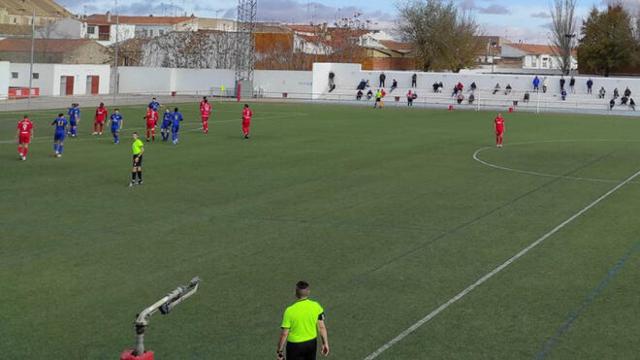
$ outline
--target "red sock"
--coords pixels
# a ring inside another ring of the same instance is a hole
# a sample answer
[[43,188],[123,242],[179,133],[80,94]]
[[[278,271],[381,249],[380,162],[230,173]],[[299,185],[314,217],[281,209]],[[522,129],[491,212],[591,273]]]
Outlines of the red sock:
[[29,149],[26,147],[24,148],[23,149],[23,156],[24,156],[26,157],[28,153]]
[[18,152],[20,156],[24,156],[23,149],[21,146],[18,146]]

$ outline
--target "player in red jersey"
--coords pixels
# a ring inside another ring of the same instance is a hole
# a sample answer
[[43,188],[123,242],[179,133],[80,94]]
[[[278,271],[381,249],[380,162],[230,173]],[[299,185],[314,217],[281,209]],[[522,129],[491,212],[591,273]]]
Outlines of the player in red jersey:
[[24,118],[18,122],[17,128],[18,148],[18,152],[21,160],[26,160],[29,148],[30,143],[33,135],[33,124],[30,120],[27,115],[24,115]]
[[253,113],[248,104],[245,104],[242,113],[242,131],[245,139],[249,139],[250,131],[251,119],[253,115]]
[[146,121],[146,141],[149,142],[150,140],[155,141],[155,129],[157,125],[158,119],[158,113],[151,108],[147,108],[147,110],[146,114],[144,118]]
[[496,146],[500,148],[503,146],[503,138],[505,127],[504,123],[504,119],[501,113],[498,113],[498,114],[494,121],[495,125],[496,141]]
[[106,121],[108,114],[108,110],[104,105],[104,103],[100,103],[98,108],[96,110],[94,125],[94,130],[93,135],[102,135],[104,126],[104,124]]
[[208,102],[207,97],[203,97],[203,99],[200,103],[200,109],[202,124],[203,133],[208,135],[208,123],[212,108],[211,104]]

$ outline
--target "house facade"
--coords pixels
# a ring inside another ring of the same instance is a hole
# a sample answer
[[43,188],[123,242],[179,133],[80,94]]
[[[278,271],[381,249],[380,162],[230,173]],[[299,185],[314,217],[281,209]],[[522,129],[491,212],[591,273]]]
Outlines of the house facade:
[[[501,54],[504,61],[510,60],[515,64],[520,64],[521,69],[534,70],[552,70],[561,68],[561,58],[555,54],[559,53],[559,49],[552,46],[546,45],[518,43],[503,44]],[[578,69],[577,55],[575,51],[572,51],[571,62],[571,70]]]

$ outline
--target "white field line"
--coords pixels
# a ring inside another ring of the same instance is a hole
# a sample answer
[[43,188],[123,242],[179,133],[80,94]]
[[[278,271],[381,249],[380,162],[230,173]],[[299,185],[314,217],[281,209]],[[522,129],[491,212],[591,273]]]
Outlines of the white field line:
[[364,360],[371,360],[375,359],[387,350],[411,334],[462,298],[518,260],[522,257],[569,224],[594,207],[640,175],[640,171],[638,171],[602,195],[585,207],[564,221],[535,241],[526,247],[503,263],[488,273],[447,301],[395,337],[367,356]]
[[[491,163],[480,158],[481,153],[490,149],[494,149],[492,146],[488,146],[479,149],[474,152],[473,157],[474,160],[484,165],[495,169],[517,173],[541,177],[558,178],[570,180],[584,181],[604,183],[617,183],[618,180],[594,178],[580,177],[568,176],[525,170],[511,168]],[[514,143],[509,145],[505,145],[505,147],[509,146],[528,145],[546,143],[562,143],[585,142],[636,142],[639,140],[627,140],[605,139],[586,139],[582,140],[577,139],[573,140],[550,140],[526,142]]]

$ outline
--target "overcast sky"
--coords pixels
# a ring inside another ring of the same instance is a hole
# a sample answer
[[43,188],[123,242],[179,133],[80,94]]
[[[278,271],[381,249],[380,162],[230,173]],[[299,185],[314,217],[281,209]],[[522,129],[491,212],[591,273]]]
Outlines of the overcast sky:
[[[457,0],[461,6],[472,11],[486,34],[503,36],[513,41],[522,40],[528,42],[546,43],[548,36],[548,14],[551,0]],[[395,18],[397,1],[392,0],[258,0],[258,16],[260,20],[304,23],[309,22],[332,22],[339,18],[353,15],[356,12],[362,12],[364,17],[376,22],[382,27],[391,27]],[[164,0],[153,2],[146,0],[119,0],[119,13],[134,15],[172,15],[193,14],[205,17],[235,17],[235,0]],[[57,0],[77,14],[103,13],[113,9],[115,0]],[[583,17],[593,5],[601,6],[605,0],[578,0],[578,16]],[[625,0],[631,6],[638,6],[640,0]]]

